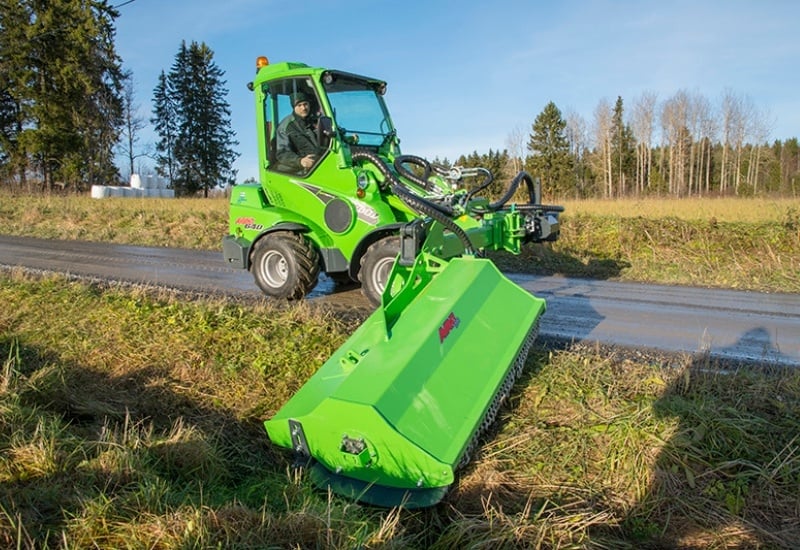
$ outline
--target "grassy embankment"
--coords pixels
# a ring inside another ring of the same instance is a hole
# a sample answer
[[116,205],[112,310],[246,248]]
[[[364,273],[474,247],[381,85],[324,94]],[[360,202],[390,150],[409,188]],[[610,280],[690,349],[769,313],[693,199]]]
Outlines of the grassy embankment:
[[[315,490],[289,470],[291,457],[269,446],[260,423],[284,402],[353,329],[325,312],[303,305],[286,308],[265,302],[250,304],[210,300],[185,301],[165,293],[85,285],[56,277],[42,280],[17,273],[0,275],[0,528],[0,547],[47,548],[315,548],[390,547],[394,548],[611,547],[799,547],[800,373],[752,371],[720,374],[704,361],[665,366],[656,362],[636,362],[612,352],[577,349],[531,354],[526,377],[518,383],[494,433],[443,503],[433,509],[413,512],[364,508]],[[181,247],[214,247],[224,223],[224,204],[199,201],[113,202],[114,224],[102,206],[77,199],[35,199],[30,210],[66,221],[85,240],[126,239],[135,234],[137,244],[165,244],[142,236],[162,234],[150,225],[168,226]],[[620,232],[616,238],[586,235],[563,241],[542,257],[566,262],[576,275],[610,263],[620,266],[628,257],[605,256],[598,250],[623,250]],[[778,254],[798,238],[792,211],[767,224],[776,227],[771,247],[784,266],[797,264],[797,248]],[[2,233],[44,234],[36,216],[10,230],[22,215],[2,197]],[[580,219],[595,220],[591,215],[576,215],[565,220],[565,238]],[[657,243],[662,234],[649,229],[644,241]],[[732,241],[735,252],[754,251]],[[630,218],[609,218],[621,227]]]
[[[528,248],[520,258],[501,253],[492,255],[504,269],[543,274],[556,273],[571,276],[762,290],[776,292],[800,292],[800,199],[693,199],[689,200],[646,200],[566,202],[560,241],[551,246]],[[219,249],[221,236],[227,233],[227,205],[224,199],[204,200],[121,199],[93,200],[87,197],[15,197],[0,195],[0,234],[115,242],[131,244],[188,248]]]

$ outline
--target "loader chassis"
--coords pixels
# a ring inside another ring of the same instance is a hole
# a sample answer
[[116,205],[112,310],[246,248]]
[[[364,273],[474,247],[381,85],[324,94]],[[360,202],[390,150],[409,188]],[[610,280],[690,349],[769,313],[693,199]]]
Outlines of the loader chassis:
[[[257,285],[267,294],[276,298],[301,299],[316,283],[318,274],[322,271],[338,281],[368,279],[364,291],[375,300],[382,290],[380,277],[363,273],[362,259],[371,246],[385,238],[391,243],[398,227],[414,218],[416,214],[399,201],[387,196],[374,167],[352,161],[352,152],[368,150],[390,164],[400,153],[398,140],[382,96],[387,85],[382,81],[339,71],[315,68],[299,63],[280,63],[261,67],[250,86],[255,95],[260,183],[238,185],[231,190],[229,235],[224,238],[223,252],[230,265],[251,270]],[[287,161],[288,142],[285,129],[294,116],[290,97],[301,92],[310,102],[320,147],[315,164],[307,171]],[[271,250],[275,242],[286,256],[278,260],[279,251],[273,251],[264,258],[263,250]],[[277,231],[293,233],[295,240],[271,235]],[[306,268],[313,261],[319,264],[319,270]],[[271,243],[258,245],[262,239]]]

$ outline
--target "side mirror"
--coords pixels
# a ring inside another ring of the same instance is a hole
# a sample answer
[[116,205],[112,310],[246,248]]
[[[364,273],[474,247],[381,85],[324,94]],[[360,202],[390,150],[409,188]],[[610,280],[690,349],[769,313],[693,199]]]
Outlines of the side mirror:
[[319,142],[323,142],[323,138],[329,139],[333,137],[334,135],[332,119],[329,117],[321,116],[318,121],[317,130],[318,134]]

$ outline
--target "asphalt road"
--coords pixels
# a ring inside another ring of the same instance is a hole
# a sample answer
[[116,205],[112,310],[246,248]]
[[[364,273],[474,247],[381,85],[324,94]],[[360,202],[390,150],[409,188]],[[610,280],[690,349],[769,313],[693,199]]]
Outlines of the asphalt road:
[[[628,348],[692,354],[699,358],[714,357],[759,364],[800,366],[800,295],[683,287],[509,274],[510,278],[524,288],[547,300],[548,310],[542,320],[540,336],[556,341],[597,343]],[[220,252],[131,246],[87,242],[47,240],[0,235],[0,266],[70,274],[76,276],[168,287],[200,292],[231,294],[256,299],[262,298],[249,273],[227,267]],[[323,277],[309,299],[334,303],[343,307],[366,308],[368,304],[357,289],[336,293],[330,280]]]

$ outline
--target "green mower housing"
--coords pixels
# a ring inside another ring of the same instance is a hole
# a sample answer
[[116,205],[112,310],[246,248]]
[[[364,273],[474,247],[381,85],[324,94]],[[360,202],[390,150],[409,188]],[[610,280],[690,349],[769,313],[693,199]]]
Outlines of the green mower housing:
[[406,307],[393,323],[380,307],[289,401],[274,417],[264,424],[272,442],[316,460],[312,473],[314,481],[352,499],[383,506],[425,507],[439,502],[453,483],[457,468],[466,462],[520,373],[546,304],[504,277],[490,260],[468,257],[452,259]]
[[[522,372],[530,348],[538,332],[540,316],[545,312],[545,302],[507,279],[490,260],[476,256],[475,250],[502,249],[518,253],[520,244],[530,237],[524,215],[514,208],[448,219],[425,200],[417,200],[396,188],[397,193],[424,212],[433,215],[405,225],[400,232],[400,252],[387,279],[380,306],[265,425],[271,441],[313,461],[310,475],[317,485],[354,499],[382,506],[425,507],[439,503],[454,482],[458,469],[466,463]],[[548,238],[550,229],[539,225],[535,239]]]

